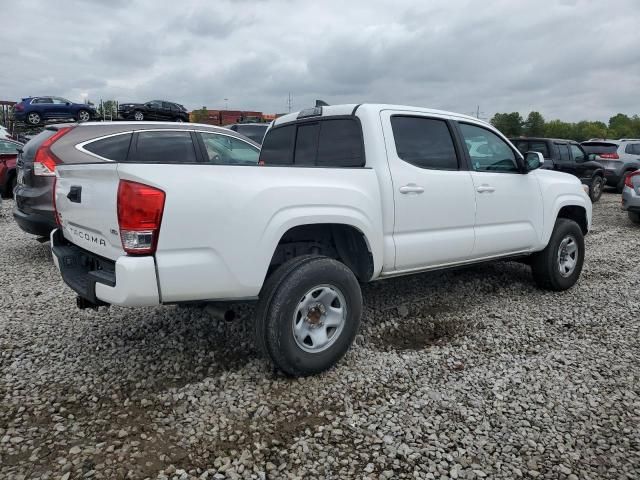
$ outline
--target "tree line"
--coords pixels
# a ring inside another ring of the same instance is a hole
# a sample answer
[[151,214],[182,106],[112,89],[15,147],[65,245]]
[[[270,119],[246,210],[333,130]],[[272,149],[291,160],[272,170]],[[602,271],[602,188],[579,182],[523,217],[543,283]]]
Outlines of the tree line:
[[557,120],[546,121],[539,112],[531,111],[525,120],[518,112],[506,113],[496,113],[490,120],[491,124],[497,128],[508,137],[517,137],[521,136],[558,138],[584,141],[593,138],[613,139],[628,138],[640,138],[640,116],[636,115],[630,116],[620,113],[610,118],[608,124],[601,121],[590,121],[586,120],[574,123]]

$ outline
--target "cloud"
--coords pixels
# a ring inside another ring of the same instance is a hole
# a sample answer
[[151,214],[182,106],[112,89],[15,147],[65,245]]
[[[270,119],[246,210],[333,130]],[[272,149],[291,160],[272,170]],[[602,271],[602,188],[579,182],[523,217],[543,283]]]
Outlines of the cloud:
[[305,108],[319,97],[331,103],[372,101],[427,106],[466,113],[479,107],[488,116],[499,111],[541,111],[546,118],[606,120],[617,112],[640,113],[637,79],[640,75],[640,56],[636,32],[640,17],[637,0],[618,0],[615,5],[589,0],[566,0],[541,4],[535,0],[481,2],[466,0],[419,2],[408,0],[367,0],[307,2],[288,0],[204,0],[72,1],[24,0],[3,5],[3,15],[10,19],[0,31],[0,66],[0,98],[17,99],[28,95],[53,94],[80,100],[80,93],[87,91],[92,99],[116,98],[125,102],[164,98],[184,104],[187,108],[224,106],[226,97],[230,108],[285,112],[288,93],[293,95],[294,108]]

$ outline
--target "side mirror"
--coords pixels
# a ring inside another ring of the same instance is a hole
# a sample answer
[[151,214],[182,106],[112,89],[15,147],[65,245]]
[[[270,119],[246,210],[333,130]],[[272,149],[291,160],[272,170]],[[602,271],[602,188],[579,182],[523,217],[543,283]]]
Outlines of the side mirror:
[[589,161],[595,161],[596,159],[596,155],[595,153],[591,153],[587,155],[589,156],[587,157]]
[[540,168],[544,163],[544,158],[541,152],[529,151],[525,155],[525,168],[526,172],[528,172]]

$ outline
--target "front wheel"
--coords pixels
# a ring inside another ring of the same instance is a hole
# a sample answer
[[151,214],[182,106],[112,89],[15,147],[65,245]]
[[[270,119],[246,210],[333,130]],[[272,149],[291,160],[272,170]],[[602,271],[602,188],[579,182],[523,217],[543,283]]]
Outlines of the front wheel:
[[79,110],[76,118],[78,122],[86,122],[90,121],[91,117],[90,113],[86,110]]
[[636,224],[640,224],[640,213],[639,213],[628,211],[628,216],[631,221]]
[[544,250],[533,255],[531,264],[534,280],[539,287],[550,290],[563,291],[573,286],[577,281],[581,272],[584,260],[584,238],[581,228],[575,221],[564,218],[558,218],[549,242]]
[[144,113],[140,111],[135,111],[134,114],[134,120],[139,121],[143,121],[144,119]]
[[589,188],[589,196],[592,202],[593,203],[597,202],[601,197],[603,191],[604,183],[604,178],[598,175],[594,177]]
[[278,369],[292,376],[303,376],[320,373],[330,368],[340,360],[352,344],[359,327],[362,310],[362,297],[359,283],[351,270],[342,263],[330,258],[317,256],[306,256],[293,259],[279,267],[265,283],[256,311],[256,339]]

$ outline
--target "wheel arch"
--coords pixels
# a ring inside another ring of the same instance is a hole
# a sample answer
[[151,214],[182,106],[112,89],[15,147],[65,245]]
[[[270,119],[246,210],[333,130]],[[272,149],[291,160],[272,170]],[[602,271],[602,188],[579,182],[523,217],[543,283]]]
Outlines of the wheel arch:
[[545,223],[543,239],[543,246],[547,245],[550,239],[554,229],[555,223],[558,218],[565,218],[573,220],[579,225],[584,235],[588,234],[591,224],[591,202],[579,195],[575,194],[563,195],[556,199],[551,210],[551,215],[547,218],[545,214]]
[[361,282],[366,282],[374,278],[381,267],[381,260],[380,255],[371,241],[370,233],[361,225],[343,220],[318,218],[313,221],[302,221],[282,228],[273,247],[268,269],[267,276],[278,266],[294,257],[311,254],[323,255],[340,261],[348,267]]

